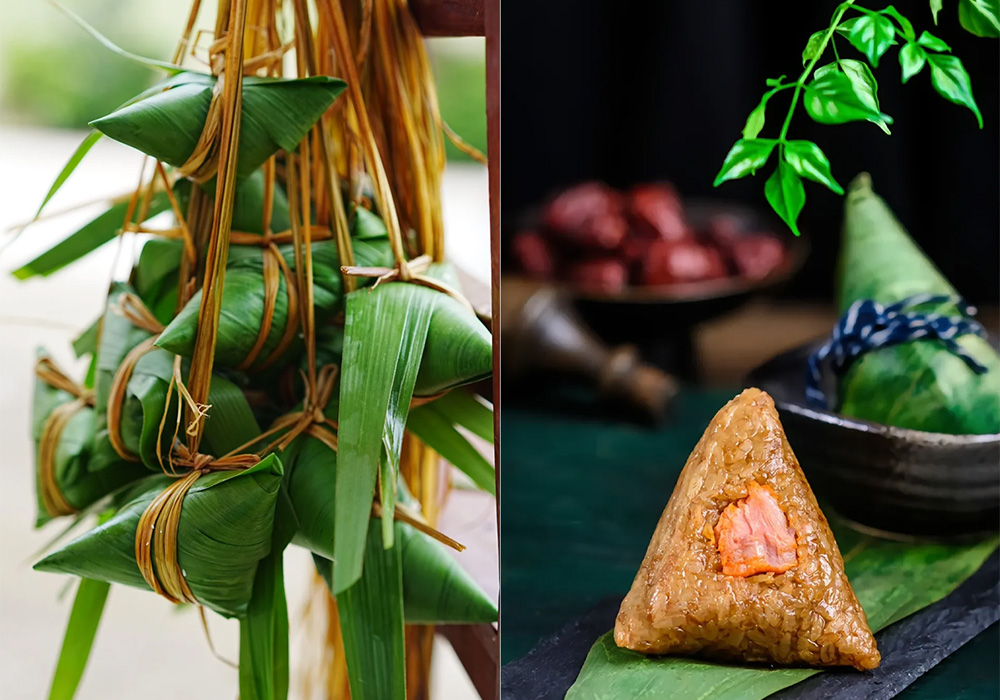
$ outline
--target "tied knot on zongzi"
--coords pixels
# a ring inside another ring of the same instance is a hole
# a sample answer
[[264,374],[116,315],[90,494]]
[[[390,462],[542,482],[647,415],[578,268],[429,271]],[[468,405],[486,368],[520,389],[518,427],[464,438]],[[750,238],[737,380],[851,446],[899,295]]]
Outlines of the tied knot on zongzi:
[[248,469],[260,462],[260,457],[254,454],[230,454],[217,459],[208,455],[191,452],[184,444],[177,444],[175,448],[176,455],[171,458],[171,466],[188,468],[187,473],[182,476],[175,473],[169,475],[179,477],[151,501],[142,514],[135,535],[135,558],[143,578],[154,591],[174,603],[199,604],[187,582],[178,561],[178,530],[185,496],[200,477],[215,471],[231,471]]
[[94,396],[92,391],[81,386],[64,373],[49,357],[40,357],[36,364],[35,371],[37,377],[51,386],[72,396],[73,400],[55,407],[44,422],[37,449],[37,462],[39,491],[43,506],[50,516],[54,517],[76,513],[77,509],[66,498],[59,486],[56,474],[56,452],[64,429],[80,411],[86,407],[94,405]]
[[319,440],[332,450],[337,451],[338,445],[336,431],[338,427],[337,422],[327,416],[325,410],[335,391],[339,368],[332,363],[320,368],[314,381],[310,382],[309,377],[304,377],[306,389],[301,409],[287,414],[277,419],[268,431],[261,435],[262,438],[287,430],[282,437],[268,447],[267,451],[275,450],[284,451],[298,435],[306,434]]
[[[957,295],[928,294],[912,295],[893,304],[884,305],[870,299],[860,299],[851,304],[836,325],[829,339],[809,357],[806,394],[810,402],[822,408],[827,408],[827,397],[822,385],[822,366],[829,358],[835,375],[843,375],[854,361],[864,354],[880,348],[923,339],[940,341],[948,351],[962,359],[972,372],[983,375],[988,369],[956,342],[956,338],[970,334],[986,338],[985,327],[972,318],[977,310]],[[912,310],[921,306],[940,306],[945,304],[953,305],[961,315],[951,316],[940,313]]]
[[474,308],[461,292],[452,286],[425,274],[433,262],[433,258],[428,255],[421,255],[409,261],[399,258],[395,268],[381,267],[341,266],[341,271],[346,276],[377,278],[370,290],[374,291],[381,283],[397,281],[417,284],[449,295],[475,314]]

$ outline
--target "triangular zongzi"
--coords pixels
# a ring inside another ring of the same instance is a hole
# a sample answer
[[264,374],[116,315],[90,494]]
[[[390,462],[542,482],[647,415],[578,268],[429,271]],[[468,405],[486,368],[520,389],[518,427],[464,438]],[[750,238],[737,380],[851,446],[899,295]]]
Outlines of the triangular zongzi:
[[644,560],[616,619],[615,640],[618,646],[649,654],[695,654],[720,659],[788,664],[849,665],[863,670],[878,667],[881,658],[863,612],[847,579],[838,546],[789,445],[771,398],[759,389],[747,389],[718,412],[689,457],[655,531]]

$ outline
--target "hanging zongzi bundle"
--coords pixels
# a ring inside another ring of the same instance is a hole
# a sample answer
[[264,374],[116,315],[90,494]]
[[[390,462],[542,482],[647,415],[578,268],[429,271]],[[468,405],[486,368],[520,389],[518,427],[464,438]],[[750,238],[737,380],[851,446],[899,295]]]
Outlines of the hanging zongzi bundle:
[[[832,341],[814,358],[811,376],[817,377],[819,363],[829,355],[835,357],[835,370],[843,374],[837,393],[840,413],[883,424],[926,431],[957,434],[1000,433],[1000,357],[983,336],[981,326],[965,315],[968,310],[956,291],[916,245],[883,200],[872,191],[869,175],[861,174],[852,183],[847,192],[840,269],[840,309],[844,316]],[[822,392],[810,394],[823,403]]]
[[38,500],[37,527],[53,518],[78,512],[120,487],[144,475],[144,471],[119,459],[97,464],[92,460],[96,420],[92,392],[77,385],[58,369],[49,358],[42,356],[36,366],[36,382],[33,406],[33,434],[36,445],[36,488]]
[[[35,570],[71,574],[87,578],[152,589],[150,578],[176,599],[202,604],[226,616],[239,616],[245,613],[252,592],[257,563],[269,553],[275,505],[283,473],[281,462],[271,454],[251,468],[226,471],[214,471],[194,479],[178,503],[166,504],[176,509],[160,518],[158,527],[144,519],[155,499],[178,487],[184,480],[152,475],[142,482],[140,493],[106,522],[65,545],[36,564]],[[152,535],[152,540],[144,541],[139,531],[142,520]],[[136,554],[149,563],[141,570]]]
[[788,664],[849,665],[862,670],[878,667],[881,658],[863,612],[849,584],[835,539],[789,445],[771,398],[759,389],[747,389],[719,411],[692,452],[661,517],[640,568],[617,617],[614,635],[618,646],[649,654],[692,654],[721,659]]

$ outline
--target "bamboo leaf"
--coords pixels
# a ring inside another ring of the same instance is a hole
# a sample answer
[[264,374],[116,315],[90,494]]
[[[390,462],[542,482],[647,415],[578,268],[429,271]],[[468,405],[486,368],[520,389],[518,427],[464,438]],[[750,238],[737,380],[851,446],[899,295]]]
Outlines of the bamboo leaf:
[[[47,276],[88,254],[116,237],[124,224],[129,202],[119,202],[59,243],[13,272],[14,277],[23,280],[38,275]],[[151,217],[169,208],[169,201],[165,193],[157,192],[151,200],[148,216]]]
[[403,603],[403,589],[400,547],[383,548],[379,537],[380,525],[375,518],[367,523],[368,533],[364,554],[364,573],[356,583],[337,596],[337,601],[346,656],[352,700],[406,700],[406,684]]
[[431,404],[453,424],[464,427],[474,434],[492,444],[494,443],[494,414],[492,405],[481,397],[466,391],[456,390],[449,392]]
[[48,696],[49,700],[72,700],[83,676],[104,609],[110,587],[109,583],[82,578],[79,583],[65,634],[59,658]]
[[412,410],[407,423],[407,428],[436,451],[449,462],[463,472],[480,488],[495,496],[496,492],[496,477],[494,468],[479,451],[474,448],[455,428],[451,421],[431,404]]
[[[409,283],[389,283],[371,290],[360,289],[347,296],[343,369],[340,390],[339,452],[335,491],[334,560],[338,563],[334,572],[335,590],[337,594],[351,586],[361,575],[369,516],[379,464],[385,448],[393,474],[398,473],[399,453],[413,389],[427,337],[434,303],[441,293]],[[382,534],[387,546],[391,546],[391,537]],[[395,487],[382,481],[383,490]],[[392,512],[387,509],[386,515],[391,520]]]
[[[642,693],[644,688],[670,688],[671,700],[691,700],[711,697],[715,700],[758,700],[821,672],[817,669],[767,668],[714,663],[680,657],[651,657],[618,648],[610,631],[595,643],[576,682],[566,696],[567,700],[621,700],[655,696]],[[842,550],[856,553],[846,564],[846,571],[872,629],[876,631],[943,598],[977,570],[997,546],[997,537],[970,546],[918,545],[893,542],[860,535],[842,527],[837,530],[838,542]],[[914,580],[920,580],[920,586],[911,585]]]
[[72,345],[75,354],[77,358],[81,358],[87,354],[96,354],[98,337],[100,325],[100,317],[93,322],[73,340]]
[[116,54],[128,60],[135,62],[148,68],[163,70],[169,73],[179,73],[184,69],[174,64],[147,58],[137,55],[120,48],[79,16],[55,0],[49,0],[50,3],[106,48]]
[[46,205],[62,186],[92,147],[99,141],[102,135],[99,131],[92,130],[74,152],[66,164],[57,176],[38,208],[34,218],[37,219],[41,214]]
[[[238,154],[237,181],[247,178],[278,150],[292,151],[345,87],[344,81],[324,76],[300,79],[244,78],[242,126]],[[182,166],[194,151],[208,114],[215,78],[192,73],[184,82],[154,93],[94,121],[91,125],[108,136],[173,166]]]

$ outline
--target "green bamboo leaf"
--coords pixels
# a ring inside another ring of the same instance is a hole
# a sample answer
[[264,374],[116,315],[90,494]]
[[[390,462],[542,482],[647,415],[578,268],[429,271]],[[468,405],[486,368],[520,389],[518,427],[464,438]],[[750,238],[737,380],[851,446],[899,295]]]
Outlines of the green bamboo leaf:
[[[886,347],[867,354],[852,364],[839,386],[840,413],[884,424],[932,432],[960,434],[1000,433],[1000,397],[995,389],[1000,378],[1000,356],[985,339],[967,334],[956,341],[989,370],[986,375],[977,375],[959,358],[936,341],[921,341]],[[848,188],[838,284],[841,313],[858,299],[872,299],[885,305],[916,294],[957,295],[957,291],[917,246],[883,200],[873,192],[869,176],[861,174]],[[951,316],[959,311],[950,303],[933,310]]]
[[888,6],[880,12],[897,20],[899,23],[903,33],[904,38],[908,41],[912,41],[915,37],[915,32],[912,23],[892,6]]
[[827,124],[837,124],[863,120],[872,121],[888,132],[886,124],[891,123],[891,118],[879,111],[876,97],[877,85],[866,64],[848,59],[840,60],[839,65],[843,72],[838,71],[835,63],[817,70],[813,81],[805,87],[804,105],[808,114],[817,122]]
[[832,176],[829,160],[819,147],[815,143],[804,140],[794,140],[784,143],[783,154],[785,161],[800,175],[824,185],[836,193],[843,195],[843,189]]
[[296,530],[295,517],[286,495],[281,492],[277,501],[271,551],[258,565],[246,618],[240,623],[240,648],[239,679],[241,700],[287,700],[289,680],[288,617],[284,582],[283,551]]
[[[567,700],[631,700],[642,695],[642,689],[669,688],[671,700],[691,700],[711,697],[715,700],[760,700],[783,688],[791,686],[823,671],[803,668],[767,668],[714,663],[674,656],[652,657],[618,648],[610,632],[598,640],[592,648],[576,682],[566,696]],[[865,611],[871,628],[876,631],[943,598],[977,570],[997,546],[997,537],[975,545],[957,546],[898,543],[855,534],[842,527],[837,529],[838,543],[843,551],[853,550],[857,554],[846,563],[846,571],[855,592]],[[908,585],[916,577],[922,582],[920,586]]]
[[357,206],[354,210],[354,217],[351,223],[350,232],[352,237],[358,239],[380,238],[387,235],[387,230],[383,220],[380,217],[364,207]]
[[93,129],[74,152],[54,181],[37,210],[34,218],[37,219],[41,214],[46,205],[59,190],[89,151],[101,138],[103,134]]
[[713,186],[717,186],[728,180],[743,178],[748,175],[752,175],[766,163],[777,141],[773,139],[742,139],[736,142],[727,155],[719,172],[714,181]]
[[930,0],[930,6],[933,17],[933,20],[936,26],[938,23],[938,17],[939,13],[943,6],[943,0]]
[[[23,280],[38,275],[47,276],[74,262],[112,240],[119,234],[125,221],[128,205],[128,201],[117,203],[62,241],[13,272],[14,277]],[[149,210],[149,217],[164,211],[170,207],[166,193],[158,192],[152,198]]]
[[949,52],[952,50],[946,42],[924,30],[917,41],[918,44],[928,50],[939,52]]
[[[434,306],[441,293],[409,283],[388,283],[371,290],[361,289],[348,295],[345,326],[344,356],[340,392],[339,452],[335,491],[336,526],[334,530],[335,590],[337,594],[354,584],[361,574],[365,540],[376,480],[385,448],[394,474],[398,472],[398,460],[406,420]],[[394,484],[383,481],[383,489],[395,489]],[[388,547],[392,539],[382,533]],[[391,510],[385,514],[391,519]]]
[[100,317],[93,322],[73,340],[72,345],[76,357],[81,358],[87,354],[96,354],[97,345],[100,322]]
[[495,496],[496,473],[493,467],[479,451],[469,443],[467,439],[457,431],[451,421],[435,408],[434,403],[411,410],[407,423],[407,428],[449,462],[468,476],[480,488]]
[[846,36],[853,46],[865,55],[874,67],[878,67],[878,62],[881,57],[895,42],[895,27],[889,18],[880,13],[865,14],[840,24],[837,31]]
[[[292,151],[345,87],[344,81],[324,76],[299,79],[245,78],[242,103],[243,115],[238,154],[237,179],[241,181],[248,177],[278,150]],[[185,82],[157,92],[94,121],[91,125],[110,137],[173,166],[183,165],[194,150],[208,114],[215,78],[193,74]]]
[[72,700],[83,676],[103,612],[111,584],[82,578],[78,586],[59,657],[48,695],[49,700]]
[[988,38],[995,38],[1000,37],[1000,2],[996,0],[959,0],[959,19],[962,26],[971,33],[977,36]]
[[494,414],[492,405],[481,397],[470,392],[457,390],[449,392],[432,403],[436,410],[444,416],[453,424],[461,426],[490,443],[494,444]]
[[336,596],[343,638],[352,700],[406,700],[406,687],[401,547],[383,548],[379,536],[380,524],[373,518],[368,525],[367,545],[364,550],[364,573],[357,582]]
[[784,160],[780,160],[777,168],[765,183],[765,195],[775,212],[785,221],[796,236],[801,235],[797,226],[797,219],[805,201],[804,189],[801,180],[792,167]]
[[947,54],[928,54],[927,59],[931,72],[931,81],[933,86],[944,98],[957,104],[968,107],[975,115],[979,127],[983,129],[983,118],[972,94],[971,81],[959,57]]
[[[212,472],[200,478],[186,494],[178,528],[178,563],[197,600],[225,617],[245,617],[251,599],[258,562],[270,553],[275,506],[283,474],[281,463],[273,454],[248,470]],[[135,534],[142,514],[151,502],[173,480],[169,477],[154,474],[136,485],[137,496],[125,505],[107,522],[87,532],[53,552],[35,565],[35,570],[75,575],[149,590],[135,561]]]
[[910,42],[903,46],[899,53],[899,59],[902,71],[902,82],[905,83],[911,78],[922,70],[926,62],[927,56],[926,52],[918,44]]

